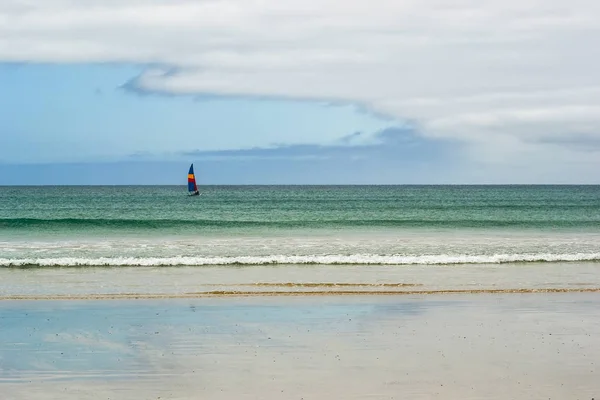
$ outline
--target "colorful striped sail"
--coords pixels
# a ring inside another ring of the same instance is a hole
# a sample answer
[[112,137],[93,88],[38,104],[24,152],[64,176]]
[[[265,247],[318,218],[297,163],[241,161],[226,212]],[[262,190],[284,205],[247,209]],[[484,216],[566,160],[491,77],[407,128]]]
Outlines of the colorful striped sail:
[[198,190],[196,182],[193,168],[193,164],[191,164],[188,174],[188,191],[191,192],[197,192]]

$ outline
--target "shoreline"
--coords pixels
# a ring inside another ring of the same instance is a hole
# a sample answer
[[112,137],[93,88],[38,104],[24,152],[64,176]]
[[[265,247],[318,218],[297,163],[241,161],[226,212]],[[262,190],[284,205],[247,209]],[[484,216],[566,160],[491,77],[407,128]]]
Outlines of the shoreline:
[[572,263],[524,264],[482,264],[451,266],[392,266],[376,265],[338,266],[321,265],[315,266],[295,265],[239,267],[148,267],[80,268],[0,269],[0,301],[16,300],[132,298],[165,298],[288,296],[348,296],[352,295],[371,296],[458,294],[600,292],[600,263]]
[[592,288],[577,288],[507,289],[475,289],[453,290],[430,290],[368,291],[252,291],[213,291],[193,293],[169,294],[135,293],[101,294],[75,295],[52,295],[40,296],[16,295],[0,296],[0,301],[42,301],[65,300],[128,300],[161,299],[193,299],[222,297],[233,298],[256,297],[297,297],[330,296],[336,297],[345,296],[397,296],[420,295],[465,295],[488,294],[535,294],[564,293],[600,293],[600,287]]

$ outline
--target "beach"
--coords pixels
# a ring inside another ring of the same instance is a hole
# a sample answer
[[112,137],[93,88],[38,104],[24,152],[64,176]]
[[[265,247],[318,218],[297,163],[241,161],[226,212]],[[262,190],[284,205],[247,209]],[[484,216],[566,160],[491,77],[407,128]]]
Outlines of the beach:
[[555,263],[539,275],[539,265],[463,265],[458,268],[416,266],[406,268],[355,266],[204,267],[56,268],[0,270],[0,359],[2,367],[0,386],[7,399],[103,399],[107,398],[152,399],[318,399],[345,398],[368,399],[413,398],[468,399],[593,398],[598,395],[600,315],[600,284],[595,263]]
[[324,399],[466,399],[597,398],[600,322],[600,186],[498,187],[299,187],[211,187],[195,199],[185,198],[177,187],[92,187],[0,188],[0,391],[3,399]]
[[4,399],[104,399],[108,398],[151,399],[329,399],[333,398],[386,399],[394,398],[495,399],[565,398],[590,399],[598,395],[598,372],[600,323],[598,295],[589,293],[366,296],[327,296],[117,300],[1,301],[2,325],[0,352],[3,368],[0,383]]

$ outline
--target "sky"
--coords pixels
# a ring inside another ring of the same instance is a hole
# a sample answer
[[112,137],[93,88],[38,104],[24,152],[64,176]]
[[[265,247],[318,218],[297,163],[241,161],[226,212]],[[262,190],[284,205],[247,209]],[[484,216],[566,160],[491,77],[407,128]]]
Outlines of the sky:
[[92,0],[3,0],[0,4],[0,184],[185,184],[189,163],[194,163],[201,184],[600,183],[600,2],[593,0],[452,0],[359,1],[355,0]]

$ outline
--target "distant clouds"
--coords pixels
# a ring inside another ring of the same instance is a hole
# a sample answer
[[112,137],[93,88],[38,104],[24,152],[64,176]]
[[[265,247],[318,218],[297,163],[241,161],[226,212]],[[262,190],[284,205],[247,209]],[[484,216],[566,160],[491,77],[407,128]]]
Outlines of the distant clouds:
[[353,140],[358,138],[361,137],[362,134],[363,136],[362,132],[354,132],[354,133],[347,135],[339,139],[340,144],[341,143],[350,144]]
[[587,135],[573,134],[569,136],[557,136],[553,137],[551,136],[540,139],[543,143],[550,144],[558,145],[567,147],[582,151],[588,152],[595,153],[600,151],[600,136],[592,135]]
[[461,148],[461,142],[449,140],[434,140],[421,137],[413,129],[396,127],[383,130],[371,135],[358,143],[352,143],[363,136],[359,131],[343,137],[336,143],[327,145],[311,144],[281,145],[263,148],[259,147],[244,149],[239,149],[216,151],[193,151],[181,153],[186,157],[199,160],[222,159],[282,159],[286,160],[303,159],[321,159],[338,161],[364,158],[397,161],[404,163],[411,161],[419,162],[424,161],[434,161],[438,164],[459,156]]
[[129,161],[113,162],[60,163],[29,165],[0,165],[0,185],[75,184],[185,184],[189,163],[194,162],[196,175],[200,185],[211,184],[410,184],[460,182],[461,152],[460,144],[449,141],[430,140],[421,138],[412,131],[404,128],[391,128],[377,133],[357,145],[348,143],[283,145],[216,151],[192,151],[162,156],[153,154],[139,153],[131,155]]
[[[276,145],[269,147],[207,151],[197,150],[163,155],[141,152],[129,156],[127,161],[109,162],[14,164],[0,164],[0,185],[143,185],[150,184],[181,185],[184,191],[189,163],[193,162],[199,185],[232,184],[484,184],[538,184],[598,183],[595,172],[587,170],[587,164],[562,160],[551,165],[539,165],[520,159],[507,166],[490,155],[489,161],[481,163],[468,158],[468,143],[448,139],[426,139],[406,126],[382,130],[363,139],[363,134],[353,133],[329,145],[316,144]],[[353,139],[361,141],[353,145]],[[498,161],[502,167],[495,166]]]

